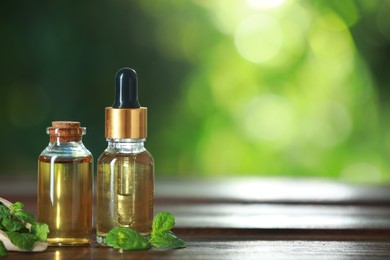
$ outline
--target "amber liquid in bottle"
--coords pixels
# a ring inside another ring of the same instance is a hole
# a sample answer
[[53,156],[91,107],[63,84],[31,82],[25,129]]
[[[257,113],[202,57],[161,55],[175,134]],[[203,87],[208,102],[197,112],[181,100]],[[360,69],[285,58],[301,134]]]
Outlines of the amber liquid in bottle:
[[79,245],[91,243],[92,213],[92,181],[93,161],[92,156],[77,158],[56,158],[56,156],[46,156],[40,155],[38,162],[38,221],[48,223],[50,231],[47,241],[50,245]]
[[136,230],[142,234],[146,235],[150,233],[153,218],[154,184],[154,166],[153,159],[149,152],[145,150],[140,153],[112,153],[105,151],[98,160],[97,183],[97,242],[101,244],[105,244],[105,238],[108,231],[115,227],[128,227]]

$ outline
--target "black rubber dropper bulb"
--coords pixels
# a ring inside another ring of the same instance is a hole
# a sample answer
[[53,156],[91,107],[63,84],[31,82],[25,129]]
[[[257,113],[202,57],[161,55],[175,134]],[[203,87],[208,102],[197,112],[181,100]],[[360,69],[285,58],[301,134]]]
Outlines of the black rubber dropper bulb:
[[136,71],[130,68],[123,68],[118,71],[116,75],[115,97],[114,104],[111,106],[114,108],[141,108],[138,100],[138,95],[137,76]]

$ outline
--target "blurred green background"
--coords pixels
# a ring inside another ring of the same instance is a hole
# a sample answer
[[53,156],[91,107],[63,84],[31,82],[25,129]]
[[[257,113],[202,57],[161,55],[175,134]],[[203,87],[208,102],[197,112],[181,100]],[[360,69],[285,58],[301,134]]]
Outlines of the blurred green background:
[[60,1],[0,1],[0,94],[1,139],[0,176],[10,176],[16,174],[36,174],[37,157],[50,140],[44,130],[53,120],[77,120],[87,127],[84,143],[97,159],[106,146],[104,135],[104,107],[112,105],[114,92],[114,78],[116,71],[122,67],[132,67],[138,72],[140,103],[149,109],[149,135],[146,145],[156,160],[156,176],[268,175],[281,176],[312,176],[371,183],[390,182],[389,163],[390,141],[389,108],[390,0],[354,0],[164,0]]

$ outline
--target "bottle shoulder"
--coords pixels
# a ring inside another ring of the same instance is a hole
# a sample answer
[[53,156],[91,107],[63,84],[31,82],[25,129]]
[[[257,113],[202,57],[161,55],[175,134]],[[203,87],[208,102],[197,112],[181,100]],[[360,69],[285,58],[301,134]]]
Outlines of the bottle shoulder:
[[110,163],[114,161],[121,161],[130,160],[137,163],[148,164],[154,164],[154,160],[152,155],[145,148],[142,152],[136,153],[126,153],[109,151],[108,152],[107,149],[99,156],[98,163]]
[[41,152],[40,156],[47,157],[53,157],[55,156],[59,158],[63,158],[86,157],[91,157],[92,159],[92,153],[80,142],[70,142],[68,143],[49,143],[47,147]]

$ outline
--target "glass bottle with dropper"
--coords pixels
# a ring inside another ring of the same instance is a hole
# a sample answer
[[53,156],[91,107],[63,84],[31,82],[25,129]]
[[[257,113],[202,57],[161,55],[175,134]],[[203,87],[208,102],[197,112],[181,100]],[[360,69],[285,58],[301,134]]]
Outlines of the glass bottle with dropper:
[[113,106],[105,108],[105,136],[109,145],[98,159],[97,178],[97,199],[96,220],[97,242],[104,245],[106,235],[113,227],[129,227],[145,235],[151,233],[154,205],[154,159],[144,146],[147,135],[147,108],[140,106],[137,93],[137,75],[135,71],[129,68],[123,68],[117,72],[116,77],[115,100]]

